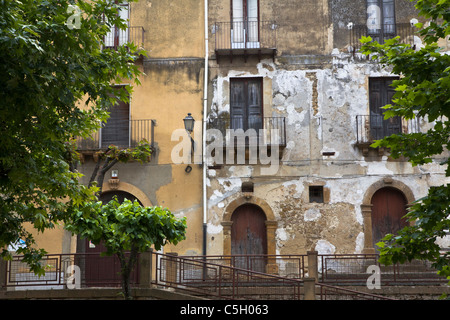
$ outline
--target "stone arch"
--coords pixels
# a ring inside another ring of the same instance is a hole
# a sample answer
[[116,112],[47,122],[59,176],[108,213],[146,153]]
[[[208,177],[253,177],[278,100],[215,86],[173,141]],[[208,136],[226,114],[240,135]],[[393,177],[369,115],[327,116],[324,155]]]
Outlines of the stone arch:
[[364,239],[364,246],[363,253],[375,253],[375,249],[373,246],[372,223],[372,205],[371,201],[375,193],[379,190],[383,188],[392,188],[396,189],[402,193],[405,197],[407,201],[407,206],[411,205],[415,200],[414,195],[412,191],[407,185],[400,181],[387,177],[373,184],[366,190],[361,207],[363,217]]
[[275,216],[271,208],[267,203],[267,202],[259,198],[252,196],[249,197],[243,196],[236,199],[229,203],[229,204],[226,208],[223,218],[224,223],[225,221],[231,221],[231,217],[234,211],[240,206],[244,204],[253,204],[259,206],[264,212],[268,221],[275,221]]
[[249,197],[243,196],[234,200],[226,207],[222,222],[223,230],[223,255],[231,255],[231,227],[233,223],[231,217],[234,211],[239,207],[245,204],[252,204],[258,206],[263,211],[266,216],[267,245],[267,255],[276,255],[276,248],[275,237],[278,224],[275,219],[275,215],[267,202],[259,198],[253,196]]
[[[145,193],[134,185],[125,182],[121,182],[119,179],[111,179],[104,183],[102,189],[102,194],[118,192],[124,192],[130,194],[136,198],[143,206],[148,207],[153,206],[152,203]],[[76,248],[72,252],[82,252],[82,253],[86,252],[86,239],[81,239],[78,235],[74,235],[74,240],[71,240],[76,244]]]
[[402,192],[405,196],[407,200],[408,204],[412,204],[416,200],[412,191],[407,185],[400,181],[389,178],[385,178],[371,185],[366,191],[363,200],[363,205],[371,205],[371,200],[374,194],[380,189],[386,187],[391,187],[397,189]]
[[[153,206],[152,202],[150,200],[147,196],[142,190],[131,184],[124,182],[120,181],[119,179],[111,179],[111,180],[103,184],[102,193],[112,192],[117,191],[121,191],[126,192],[132,195],[138,199],[141,204],[145,207],[149,207]],[[116,182],[113,180],[117,180],[119,182]],[[115,182],[110,181],[112,180],[114,181]]]
[[[264,213],[266,217],[267,247],[267,256],[276,255],[276,231],[278,223],[275,219],[275,216],[269,204],[265,201],[259,198],[252,196],[243,196],[234,200],[226,207],[222,222],[223,230],[223,255],[231,255],[231,230],[232,222],[231,218],[234,211],[239,207],[245,204],[252,204],[258,206]],[[267,268],[267,272],[272,273],[276,273],[276,264],[271,261],[269,256]]]

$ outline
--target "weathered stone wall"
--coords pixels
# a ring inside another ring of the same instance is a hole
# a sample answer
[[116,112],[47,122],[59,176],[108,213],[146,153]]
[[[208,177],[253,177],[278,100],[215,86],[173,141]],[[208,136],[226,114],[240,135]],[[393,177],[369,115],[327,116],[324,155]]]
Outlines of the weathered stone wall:
[[[217,63],[214,59],[210,61],[210,91],[208,120],[220,116],[229,116],[230,110],[229,91],[230,79],[244,77],[261,77],[263,85],[263,116],[281,116],[286,118],[286,146],[282,151],[278,169],[275,174],[268,176],[261,173],[262,165],[228,165],[216,166],[208,170],[208,254],[222,254],[225,242],[223,219],[229,205],[242,197],[249,203],[264,202],[273,212],[276,221],[275,242],[275,253],[284,254],[305,253],[309,250],[316,250],[320,253],[360,253],[367,249],[366,238],[371,234],[361,206],[370,204],[372,190],[384,186],[392,186],[404,192],[410,202],[425,195],[430,186],[445,183],[444,171],[437,162],[424,166],[413,167],[404,159],[392,160],[387,152],[370,152],[366,155],[357,146],[356,116],[369,114],[369,78],[394,76],[389,71],[357,54],[348,54],[349,34],[348,23],[364,24],[367,18],[365,1],[338,1],[331,0],[310,2],[285,1],[281,2],[261,1],[260,14],[266,21],[271,17],[280,22],[277,31],[277,58],[259,60],[252,57],[244,60],[237,57]],[[409,22],[411,18],[417,18],[413,4],[408,1],[395,1],[397,22]],[[229,4],[213,1],[210,22],[229,19]],[[310,203],[308,195],[310,185],[324,185],[325,203]],[[240,191],[243,182],[252,182],[255,190],[251,196]],[[420,126],[424,129],[430,125],[421,120]],[[210,44],[212,57],[214,44]]]

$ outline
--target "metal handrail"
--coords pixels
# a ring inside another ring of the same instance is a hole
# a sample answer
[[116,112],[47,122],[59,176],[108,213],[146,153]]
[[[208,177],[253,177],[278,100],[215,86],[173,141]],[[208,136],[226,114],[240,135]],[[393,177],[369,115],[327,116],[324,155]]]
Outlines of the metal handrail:
[[[278,146],[286,146],[286,117],[256,117],[253,121],[255,123],[254,128],[246,128],[245,132],[249,129],[254,129],[255,136],[257,143],[271,145],[274,140]],[[227,130],[232,130],[236,135],[240,135],[237,130],[244,129],[239,127],[234,127],[230,118],[222,117],[209,118],[208,129],[217,129],[222,133],[223,143],[226,144],[228,138],[230,138],[230,132]],[[250,144],[250,141],[246,142]]]
[[152,119],[143,119],[139,120],[125,120],[120,123],[112,124],[103,124],[103,127],[108,126],[109,129],[113,129],[118,134],[114,137],[109,137],[107,141],[102,132],[102,128],[94,133],[88,138],[77,138],[77,150],[82,151],[103,150],[107,148],[111,145],[114,145],[120,148],[129,148],[136,147],[140,141],[145,140],[149,142],[152,147],[154,146],[154,129],[156,121]]
[[393,134],[398,134],[403,133],[407,134],[412,133],[420,133],[420,118],[407,119],[399,117],[393,117],[386,120],[384,119],[384,115],[375,114],[371,115],[356,115],[356,135],[358,144],[370,143]]
[[131,26],[123,30],[116,28],[112,28],[111,33],[110,31],[104,39],[104,48],[111,48],[115,50],[119,47],[125,45],[128,43],[132,43],[138,47],[142,48],[144,45],[144,41],[145,29],[141,26]]
[[368,27],[367,24],[361,25],[353,25],[350,29],[350,45],[352,48],[352,52],[355,53],[361,49],[361,44],[360,40],[363,36],[365,37],[370,36],[374,42],[376,41],[382,44],[386,40],[399,36],[401,43],[409,44],[414,47],[415,41],[414,37],[416,33],[416,28],[409,23],[399,23],[395,24],[381,24],[375,27],[371,28]]
[[245,20],[235,20],[231,22],[216,22],[213,27],[215,35],[215,50],[251,49],[275,49],[277,44],[277,24],[273,21],[263,21],[255,20],[257,21]]

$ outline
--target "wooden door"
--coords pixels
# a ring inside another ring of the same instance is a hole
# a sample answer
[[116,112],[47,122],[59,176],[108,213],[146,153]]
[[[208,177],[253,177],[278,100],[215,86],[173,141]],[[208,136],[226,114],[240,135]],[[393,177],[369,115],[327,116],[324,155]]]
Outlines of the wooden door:
[[[238,267],[260,272],[265,272],[267,248],[267,234],[265,222],[266,221],[266,217],[262,209],[256,205],[246,204],[237,208],[232,215],[231,242],[231,251],[232,255],[242,256],[236,259],[236,266]],[[250,255],[259,255],[257,256],[248,256]]]
[[[85,252],[88,253],[84,262],[85,277],[86,285],[89,286],[102,286],[110,284],[120,284],[121,278],[120,272],[121,268],[120,263],[116,255],[112,256],[100,256],[101,253],[106,251],[105,247],[102,243],[94,245],[87,239],[85,239]],[[132,201],[136,199],[134,196],[126,192],[120,191],[113,192],[107,192],[102,194],[99,199],[105,204],[111,200],[115,195],[120,204],[125,198]],[[139,275],[139,268],[137,264],[131,275],[131,283],[138,283]]]
[[377,41],[382,44],[384,40],[389,39],[395,37],[396,31],[395,6],[395,0],[367,0],[367,19],[368,35],[370,35],[374,41]]
[[396,234],[401,229],[407,225],[407,221],[404,217],[407,212],[406,208],[407,204],[407,200],[402,192],[394,188],[385,187],[379,190],[372,196],[372,232],[374,248],[378,248],[375,244],[381,240],[387,233]]
[[232,38],[233,42],[231,46],[235,49],[241,48],[259,48],[259,0],[231,0],[232,30],[233,34]]
[[[116,26],[111,26],[110,30],[105,37],[105,47],[117,49],[118,47],[123,45],[129,42],[129,27],[123,30]],[[128,24],[129,22],[129,5],[126,3],[120,3],[120,5],[118,1],[114,1],[119,4],[118,11],[118,16],[122,19]]]
[[245,79],[232,79],[230,85],[230,95],[231,117],[231,129],[242,129],[245,131],[249,129],[255,129],[257,134],[263,127],[263,122],[262,118],[263,114],[262,109],[262,78],[247,78]]
[[383,114],[386,109],[382,109],[385,105],[392,104],[392,100],[395,90],[391,85],[395,78],[371,78],[369,82],[369,87],[370,97],[369,101],[370,107],[370,131],[372,140],[376,140],[381,139],[392,134],[397,134],[402,132],[401,124],[401,118],[397,116],[385,120]]

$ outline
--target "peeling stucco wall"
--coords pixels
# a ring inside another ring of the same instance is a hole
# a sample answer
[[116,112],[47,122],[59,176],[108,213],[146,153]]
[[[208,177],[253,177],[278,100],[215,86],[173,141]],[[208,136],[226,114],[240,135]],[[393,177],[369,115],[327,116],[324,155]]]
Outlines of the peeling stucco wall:
[[[217,68],[212,75],[212,91],[210,117],[230,113],[228,86],[232,77],[262,77],[265,86],[263,95],[265,116],[286,116],[287,147],[283,150],[277,175],[262,176],[258,165],[225,166],[208,170],[208,249],[211,254],[221,254],[223,245],[221,221],[228,204],[242,196],[241,187],[243,182],[250,181],[254,183],[254,197],[262,199],[272,208],[278,224],[276,232],[276,253],[283,254],[305,253],[309,250],[316,250],[320,253],[361,253],[364,248],[365,231],[361,209],[366,191],[372,185],[388,176],[408,186],[416,199],[426,195],[429,186],[444,183],[444,171],[437,163],[415,167],[403,160],[394,161],[386,155],[367,157],[356,146],[356,116],[368,114],[369,103],[368,82],[369,77],[393,76],[388,70],[382,70],[379,65],[350,55],[335,49],[321,69],[314,65],[307,69],[303,63],[298,69],[293,69],[293,64],[286,65],[278,61],[264,60],[252,66],[237,63],[235,67]],[[322,185],[330,193],[326,203],[308,203],[308,185]],[[322,152],[335,152],[330,156],[324,156]]]

